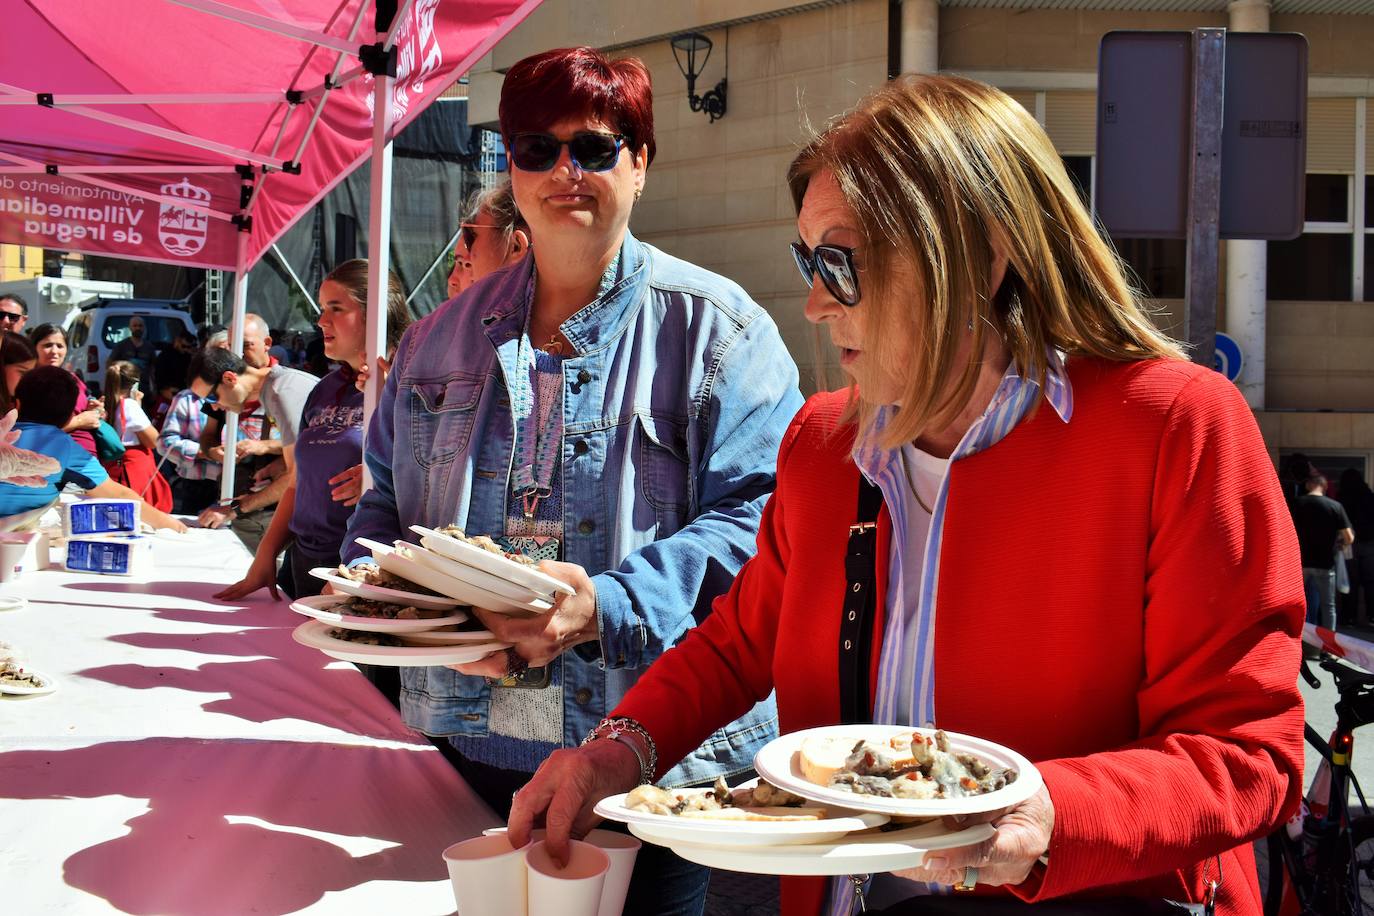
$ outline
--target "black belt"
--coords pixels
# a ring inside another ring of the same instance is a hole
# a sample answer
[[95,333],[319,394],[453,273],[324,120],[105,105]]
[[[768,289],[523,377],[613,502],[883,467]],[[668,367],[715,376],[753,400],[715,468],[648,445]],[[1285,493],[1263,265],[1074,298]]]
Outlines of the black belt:
[[869,687],[876,599],[876,567],[877,517],[883,501],[881,491],[860,475],[856,523],[850,526],[845,561],[846,581],[839,644],[840,721],[844,724],[867,723],[872,721],[872,708]]

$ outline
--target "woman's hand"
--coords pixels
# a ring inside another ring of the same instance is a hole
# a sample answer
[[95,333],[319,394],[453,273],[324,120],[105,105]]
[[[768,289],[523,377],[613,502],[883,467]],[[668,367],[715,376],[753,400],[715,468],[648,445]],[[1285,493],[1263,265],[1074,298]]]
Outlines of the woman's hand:
[[330,494],[333,501],[342,502],[344,506],[355,506],[359,501],[362,491],[363,468],[361,464],[352,467],[329,479],[328,483],[333,487]]
[[519,848],[529,841],[531,830],[542,822],[547,830],[545,841],[551,857],[561,865],[567,862],[569,853],[568,838],[581,838],[601,820],[591,810],[600,799],[632,790],[639,782],[640,766],[633,750],[620,741],[602,739],[579,748],[558,750],[542,763],[529,783],[519,790],[513,798],[511,814],[508,823],[508,836],[513,846]]
[[[370,373],[369,366],[365,359],[356,371],[355,384],[358,390],[363,391]],[[390,368],[390,362],[383,357],[378,357],[377,362],[379,377],[379,388],[385,384]]]
[[[497,641],[513,644],[513,649],[530,667],[546,665],[569,648],[599,638],[595,587],[584,568],[576,564],[545,561],[538,566],[540,570],[575,588],[575,595],[558,594],[553,611],[531,618],[518,618],[474,607],[473,613],[494,635]],[[510,658],[504,653],[497,653],[475,662],[450,666],[463,674],[499,678],[511,672]]]
[[[65,430],[92,430],[99,427],[102,417],[102,411],[93,406],[74,415]],[[99,402],[91,402],[94,404]]]
[[275,558],[268,558],[267,562],[261,563],[256,556],[245,577],[238,582],[217,593],[213,597],[219,600],[229,601],[244,597],[264,587],[268,588],[274,600],[280,600],[275,574]]
[[1026,879],[1041,856],[1047,853],[1054,824],[1054,808],[1047,789],[1042,786],[1038,793],[1019,805],[1002,811],[973,816],[953,822],[946,817],[946,826],[961,827],[991,821],[996,831],[992,838],[978,845],[957,849],[944,850],[926,858],[922,867],[896,872],[898,876],[916,881],[954,886],[964,881],[969,868],[976,869],[976,883],[990,885],[1018,885]]

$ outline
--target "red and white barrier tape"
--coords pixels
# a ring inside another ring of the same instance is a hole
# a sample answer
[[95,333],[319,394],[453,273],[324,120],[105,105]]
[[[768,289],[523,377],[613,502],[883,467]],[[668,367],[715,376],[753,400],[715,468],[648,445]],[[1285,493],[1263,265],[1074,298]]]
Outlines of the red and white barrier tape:
[[1354,664],[1368,671],[1374,672],[1374,643],[1359,639],[1347,634],[1337,633],[1310,623],[1304,623],[1303,641]]

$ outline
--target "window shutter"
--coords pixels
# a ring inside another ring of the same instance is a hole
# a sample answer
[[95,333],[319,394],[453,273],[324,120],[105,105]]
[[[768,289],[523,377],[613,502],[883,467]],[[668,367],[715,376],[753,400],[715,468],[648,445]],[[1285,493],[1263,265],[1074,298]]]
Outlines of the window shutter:
[[1095,155],[1096,103],[1096,94],[1091,92],[1056,91],[1047,93],[1046,102],[1046,129],[1060,155]]
[[1349,98],[1308,98],[1307,150],[1307,173],[1352,174],[1354,169],[1355,125],[1354,100]]

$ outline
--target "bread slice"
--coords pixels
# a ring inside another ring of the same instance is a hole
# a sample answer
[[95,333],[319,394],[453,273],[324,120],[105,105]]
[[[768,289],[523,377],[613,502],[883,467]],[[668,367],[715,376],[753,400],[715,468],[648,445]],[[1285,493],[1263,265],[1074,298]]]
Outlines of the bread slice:
[[804,778],[817,785],[828,786],[833,776],[842,769],[857,742],[853,737],[840,737],[821,735],[813,735],[806,738],[797,752],[799,767]]
[[812,821],[827,818],[827,811],[822,808],[806,808],[773,806],[744,808],[734,807],[712,810],[688,810],[681,813],[678,817],[694,819],[744,821],[757,822],[798,821]]

